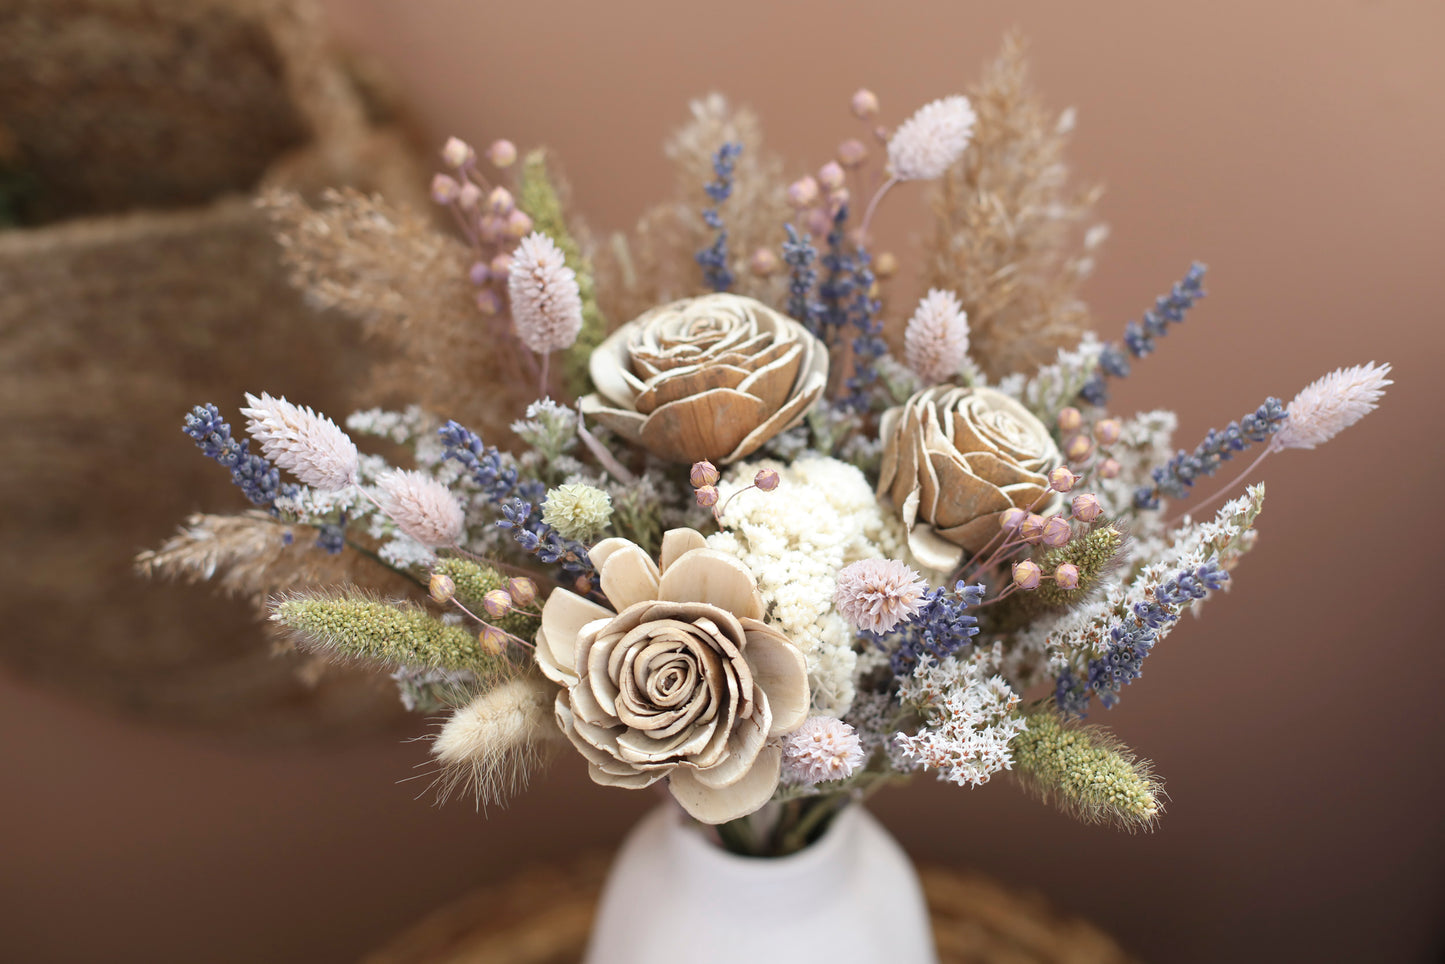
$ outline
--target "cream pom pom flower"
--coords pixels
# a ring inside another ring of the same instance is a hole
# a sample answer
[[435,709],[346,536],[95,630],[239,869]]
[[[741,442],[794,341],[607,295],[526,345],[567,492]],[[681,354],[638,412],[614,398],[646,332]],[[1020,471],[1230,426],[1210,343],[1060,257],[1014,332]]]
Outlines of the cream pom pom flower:
[[921,108],[897,129],[887,146],[890,172],[898,180],[932,180],[940,177],[959,159],[970,142],[976,116],[968,99],[960,94],[933,101]]
[[782,741],[784,779],[791,784],[806,786],[844,779],[853,774],[866,760],[862,744],[853,726],[840,720],[829,717],[810,717],[801,726]]
[[246,399],[250,407],[241,410],[248,417],[247,431],[259,443],[263,455],[278,466],[290,472],[303,483],[321,491],[338,491],[356,482],[359,458],[355,443],[334,422],[308,408],[299,406],[263,392],[259,397],[248,393]]
[[754,812],[770,799],[780,781],[781,751],[776,740],[802,725],[809,707],[806,661],[784,635],[763,621],[764,608],[753,575],[734,556],[708,548],[698,531],[677,528],[664,534],[659,565],[637,545],[618,537],[601,541],[589,551],[611,610],[561,588],[547,598],[536,640],[536,662],[544,675],[561,686],[554,707],[558,726],[588,761],[592,778],[600,784],[640,789],[665,778],[674,797],[695,820],[716,825]]
[[846,566],[838,575],[834,601],[839,611],[856,627],[877,634],[888,632],[901,622],[917,614],[920,610],[927,585],[917,573],[901,561],[892,559],[864,559]]

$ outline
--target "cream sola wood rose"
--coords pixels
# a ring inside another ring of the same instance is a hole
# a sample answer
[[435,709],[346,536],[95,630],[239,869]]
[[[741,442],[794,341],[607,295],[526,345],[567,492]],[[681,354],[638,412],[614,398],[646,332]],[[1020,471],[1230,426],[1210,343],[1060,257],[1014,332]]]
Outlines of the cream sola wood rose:
[[696,530],[680,529],[665,533],[658,566],[639,546],[620,538],[604,539],[589,551],[611,610],[561,588],[552,592],[544,606],[535,657],[543,674],[562,687],[555,704],[557,724],[587,760],[592,778],[600,784],[637,789],[667,778],[673,796],[693,818],[712,825],[750,814],[769,800],[779,783],[781,755],[777,740],[802,725],[810,706],[805,657],[785,637],[762,621],[763,605],[753,576],[735,557],[709,548]]
[[828,380],[828,349],[795,321],[754,300],[730,294],[712,294],[656,307],[614,332],[590,356],[590,375],[598,392],[581,400],[583,412],[657,456],[674,461],[728,463],[749,455],[770,438],[797,423],[821,395]]
[[885,412],[879,434],[885,445],[878,489],[879,496],[891,499],[909,530],[909,547],[920,563],[938,570],[952,569],[966,553],[978,552],[998,533],[1000,513],[1011,507],[1029,507],[1048,490],[1047,473],[1063,461],[1048,429],[1026,408],[1009,396],[991,389],[938,386],[917,392],[903,405]]

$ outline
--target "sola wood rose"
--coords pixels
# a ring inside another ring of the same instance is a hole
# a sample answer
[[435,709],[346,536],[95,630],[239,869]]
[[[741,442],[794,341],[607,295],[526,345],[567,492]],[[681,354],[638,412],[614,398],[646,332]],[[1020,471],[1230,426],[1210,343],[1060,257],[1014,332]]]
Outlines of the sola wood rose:
[[561,588],[552,592],[544,606],[535,657],[543,674],[563,687],[554,703],[558,725],[588,761],[592,779],[601,784],[641,789],[667,777],[672,795],[696,820],[715,825],[749,814],[768,801],[779,783],[781,752],[776,740],[801,726],[809,708],[806,660],[785,636],[762,621],[763,605],[753,576],[735,557],[707,548],[703,537],[692,529],[676,529],[663,536],[659,566],[638,546],[620,537],[603,540],[589,550],[603,589],[615,612]]
[[730,294],[711,294],[654,308],[615,331],[590,356],[590,375],[598,392],[581,400],[584,413],[659,457],[679,462],[711,461],[724,464],[747,456],[772,437],[797,423],[822,393],[828,380],[827,348],[797,322],[755,300]]
[[909,530],[909,548],[922,564],[941,571],[956,566],[965,552],[976,553],[998,533],[1000,513],[1011,507],[1028,507],[1044,496],[1048,486],[1047,473],[1063,461],[1048,429],[1019,402],[992,389],[939,386],[918,391],[904,405],[887,410],[882,419],[881,436],[885,444],[878,493],[891,499]]

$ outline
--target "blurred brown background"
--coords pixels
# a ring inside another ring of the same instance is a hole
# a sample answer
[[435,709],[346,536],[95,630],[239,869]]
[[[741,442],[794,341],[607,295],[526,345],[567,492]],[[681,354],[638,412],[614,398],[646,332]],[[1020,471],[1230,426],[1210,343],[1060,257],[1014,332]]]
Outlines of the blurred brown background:
[[[1270,459],[1262,538],[1231,593],[1167,641],[1106,721],[1164,773],[1173,803],[1158,833],[1132,837],[1072,823],[1024,797],[1004,780],[970,792],[922,780],[877,799],[876,810],[918,859],[979,868],[1097,920],[1145,960],[1437,960],[1445,895],[1442,756],[1441,526],[1433,503],[1441,468],[1439,261],[1445,249],[1445,191],[1437,175],[1445,148],[1445,6],[1433,1],[1313,2],[934,4],[564,2],[502,5],[450,0],[326,0],[334,31],[390,68],[433,142],[453,132],[482,144],[497,136],[558,149],[594,228],[625,226],[670,178],[659,145],[693,96],[716,88],[758,109],[774,146],[807,171],[857,130],[845,106],[857,85],[876,90],[891,121],[976,79],[1012,25],[1030,38],[1037,85],[1050,104],[1079,108],[1073,172],[1108,186],[1100,212],[1113,231],[1088,294],[1106,336],[1114,336],[1197,258],[1210,264],[1209,296],[1113,396],[1117,412],[1162,405],[1180,410],[1184,446],[1272,394],[1286,397],[1328,369],[1369,360],[1394,361],[1396,382],[1380,411],[1324,449]],[[314,747],[265,748],[121,721],[49,691],[0,679],[0,960],[347,961],[471,884],[614,841],[653,798],[592,787],[573,758],[561,759],[532,791],[484,819],[459,804],[435,810],[408,778],[426,750],[393,734]],[[879,221],[886,241],[905,259],[921,192],[912,186],[892,196]]]

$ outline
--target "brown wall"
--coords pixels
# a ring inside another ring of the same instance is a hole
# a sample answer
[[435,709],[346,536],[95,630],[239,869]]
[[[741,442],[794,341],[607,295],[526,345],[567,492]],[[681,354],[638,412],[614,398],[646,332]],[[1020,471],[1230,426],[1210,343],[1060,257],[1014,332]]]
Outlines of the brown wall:
[[[1441,477],[1439,259],[1445,253],[1440,159],[1445,152],[1445,5],[1429,0],[1166,3],[688,3],[327,0],[338,33],[394,70],[430,135],[551,144],[567,161],[577,197],[599,228],[624,226],[669,177],[658,146],[691,95],[718,88],[758,108],[775,144],[804,171],[854,131],[845,104],[855,86],[872,86],[892,119],[973,79],[1013,23],[1032,39],[1037,81],[1049,102],[1080,109],[1073,170],[1109,186],[1101,212],[1114,231],[1088,295],[1109,334],[1140,313],[1194,257],[1210,263],[1209,298],[1115,396],[1118,411],[1163,405],[1182,412],[1181,443],[1341,364],[1392,360],[1398,378],[1381,411],[1324,449],[1271,459],[1261,544],[1205,619],[1174,634],[1107,721],[1167,777],[1172,807],[1157,834],[1134,837],[1077,825],[1026,799],[1004,781],[970,792],[922,780],[879,798],[877,810],[918,858],[980,868],[1095,918],[1148,960],[1419,960],[1439,952],[1445,831],[1441,822],[1442,536],[1432,485]],[[458,804],[436,811],[406,782],[424,749],[386,737],[342,748],[259,750],[118,722],[6,681],[0,710],[0,957],[7,960],[344,961],[473,882],[614,840],[652,798],[589,786],[575,759],[563,758],[533,791],[484,820]],[[892,197],[881,226],[902,254],[918,191]]]

